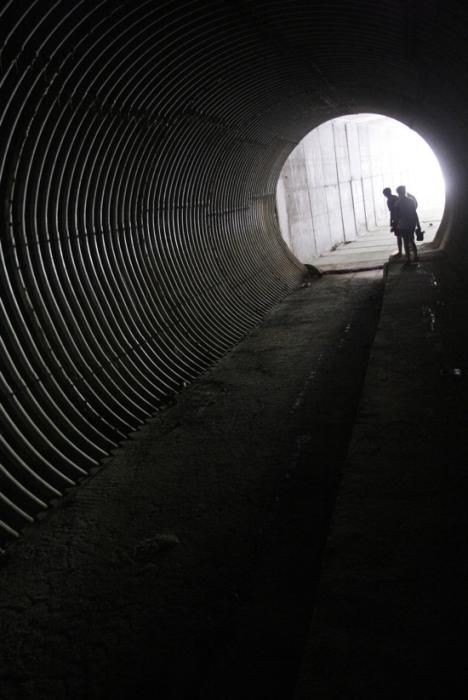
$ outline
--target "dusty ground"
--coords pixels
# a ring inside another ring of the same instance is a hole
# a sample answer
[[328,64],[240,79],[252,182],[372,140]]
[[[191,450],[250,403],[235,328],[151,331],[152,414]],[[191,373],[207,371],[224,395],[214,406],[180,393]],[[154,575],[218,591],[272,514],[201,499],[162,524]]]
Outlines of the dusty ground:
[[263,323],[212,370],[180,395],[175,405],[154,419],[117,451],[104,470],[67,496],[64,503],[16,544],[0,571],[0,697],[4,700],[153,698],[284,699],[292,696],[310,618],[319,571],[320,558],[380,308],[383,274],[371,272],[319,279],[288,297]]

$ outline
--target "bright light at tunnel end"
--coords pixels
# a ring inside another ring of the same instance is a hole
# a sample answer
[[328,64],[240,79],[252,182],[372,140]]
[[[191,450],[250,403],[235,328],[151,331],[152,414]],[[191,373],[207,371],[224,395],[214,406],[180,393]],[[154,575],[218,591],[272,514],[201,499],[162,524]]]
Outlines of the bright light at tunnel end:
[[[386,161],[393,164],[393,168],[389,168],[387,173],[383,172],[383,177],[388,179],[387,185],[394,189],[401,184],[405,184],[409,192],[416,194],[423,217],[427,219],[440,219],[445,205],[445,182],[439,162],[434,152],[425,140],[415,131],[398,120],[378,114],[370,114],[364,113],[339,118],[333,121],[352,121],[370,124],[382,132],[381,148],[386,150],[388,142],[392,144],[392,152]],[[401,171],[400,181],[393,181],[398,179],[397,169]]]
[[324,122],[307,134],[292,152],[284,164],[277,186],[277,210],[281,235],[292,251],[301,262],[310,263],[338,245],[352,241],[364,234],[379,228],[389,228],[389,212],[382,191],[387,186],[395,193],[398,186],[403,185],[417,198],[419,219],[426,230],[425,242],[432,242],[444,213],[446,187],[438,159],[426,141],[415,131],[395,119],[378,114],[362,113],[343,116]]

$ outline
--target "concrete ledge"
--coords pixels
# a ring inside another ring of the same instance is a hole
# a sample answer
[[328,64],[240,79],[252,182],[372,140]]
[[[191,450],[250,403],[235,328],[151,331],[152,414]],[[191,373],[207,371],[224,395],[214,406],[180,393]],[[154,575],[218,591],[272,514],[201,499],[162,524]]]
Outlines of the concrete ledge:
[[387,265],[386,289],[379,327],[371,353],[362,399],[348,454],[330,536],[327,543],[317,603],[295,700],[334,698],[433,698],[465,696],[468,680],[464,643],[468,619],[466,599],[468,568],[466,545],[468,534],[468,490],[466,412],[468,397],[468,333],[464,325],[468,309],[468,288],[448,262],[440,257],[413,266]]

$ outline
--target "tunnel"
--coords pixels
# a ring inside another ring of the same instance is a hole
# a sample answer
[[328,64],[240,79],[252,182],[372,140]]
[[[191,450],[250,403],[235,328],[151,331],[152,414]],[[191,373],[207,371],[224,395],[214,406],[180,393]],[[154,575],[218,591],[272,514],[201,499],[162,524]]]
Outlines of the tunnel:
[[[466,54],[460,30],[463,6],[444,12],[437,3],[405,5],[398,14],[391,3],[175,3],[26,3],[7,2],[2,9],[2,204],[2,453],[1,530],[3,547],[55,499],[95,468],[115,445],[248,332],[270,307],[299,283],[304,271],[282,242],[275,217],[275,186],[285,158],[307,132],[333,117],[368,110],[392,116],[418,130],[439,156],[447,182],[447,208],[438,243],[461,264],[466,253],[463,240],[465,164],[464,95],[458,88]],[[447,47],[440,60],[441,38]]]
[[433,247],[463,272],[468,261],[466,240],[468,160],[466,121],[468,52],[465,33],[468,12],[463,2],[341,0],[230,2],[91,0],[5,0],[0,10],[1,262],[2,416],[0,474],[0,554],[7,554],[12,544],[68,492],[99,470],[113,451],[252,331],[275,305],[303,284],[309,272],[288,248],[281,235],[276,212],[276,185],[285,160],[307,133],[332,119],[358,113],[375,113],[397,119],[422,135],[439,159],[446,183],[446,207]]

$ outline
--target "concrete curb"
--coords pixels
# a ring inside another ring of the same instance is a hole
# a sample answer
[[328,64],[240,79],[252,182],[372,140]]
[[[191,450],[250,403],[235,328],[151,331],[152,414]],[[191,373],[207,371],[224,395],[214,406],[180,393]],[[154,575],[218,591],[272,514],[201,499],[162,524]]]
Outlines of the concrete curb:
[[464,416],[468,395],[468,335],[462,324],[468,308],[468,288],[442,254],[410,267],[395,262],[385,266],[386,287],[379,326],[371,352],[365,384],[340,487],[333,523],[326,546],[318,597],[295,700],[341,698],[372,699],[461,697],[468,680],[462,640],[467,623],[466,588],[467,577],[466,550],[468,480],[465,475],[468,446]]

